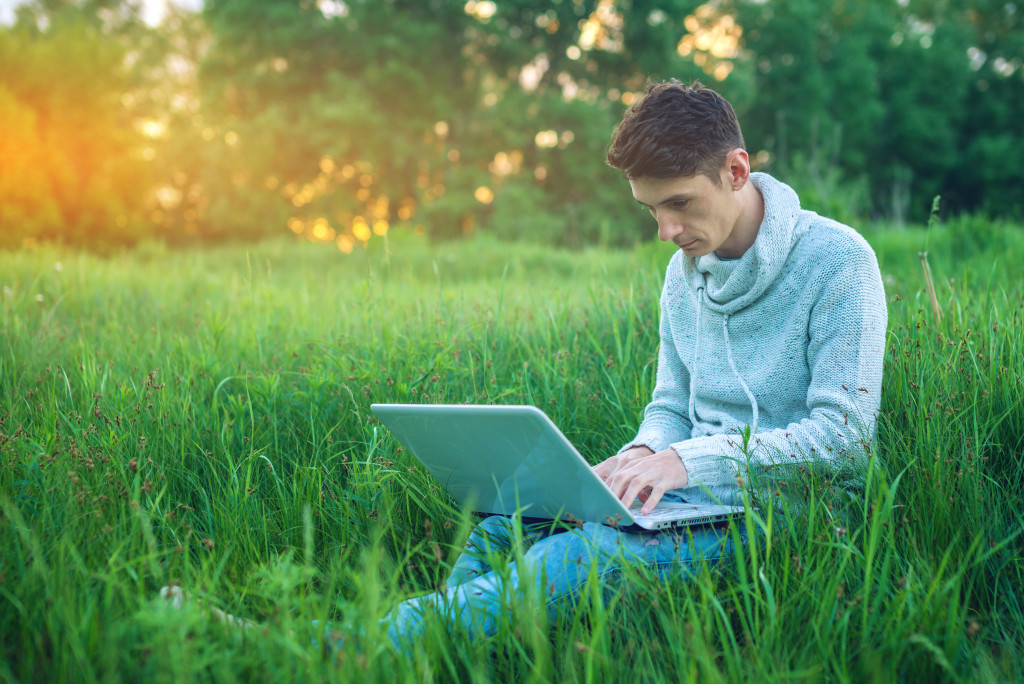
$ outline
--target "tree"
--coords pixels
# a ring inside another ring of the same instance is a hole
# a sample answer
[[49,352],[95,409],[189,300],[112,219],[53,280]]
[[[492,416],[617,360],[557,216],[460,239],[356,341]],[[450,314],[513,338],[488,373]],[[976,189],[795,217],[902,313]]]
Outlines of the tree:
[[[774,166],[785,174],[810,161],[814,174],[832,166],[841,169],[846,185],[861,177],[869,179],[875,214],[924,220],[936,194],[941,194],[949,210],[960,212],[986,209],[1003,213],[1021,212],[1021,197],[1001,190],[1009,180],[997,156],[1024,152],[1013,123],[1020,120],[1024,81],[1020,67],[1024,38],[1016,5],[988,0],[954,3],[943,0],[864,0],[860,2],[803,0],[736,0],[732,6],[743,28],[748,59],[755,64],[753,87],[758,97],[739,113],[749,136],[774,154]],[[1009,171],[1011,179],[1021,180],[1018,164]]]
[[65,0],[49,0],[19,7],[15,24],[0,30],[0,154],[4,161],[0,168],[0,240],[9,247],[27,239],[61,240],[85,244],[95,240],[130,241],[137,237],[148,187],[146,166],[138,151],[139,135],[123,117],[122,96],[130,84],[124,65],[128,49],[120,38],[140,29],[131,8],[97,0],[79,4]]
[[[404,0],[336,2],[210,0],[203,11],[213,39],[200,67],[202,120],[217,122],[215,140],[230,134],[236,153],[211,140],[202,162],[204,195],[210,196],[204,229],[211,234],[255,234],[284,224],[319,241],[336,240],[345,250],[398,222],[425,226],[434,236],[451,237],[482,228],[509,237],[528,235],[575,245],[598,239],[631,242],[640,234],[636,216],[620,198],[625,184],[603,163],[604,151],[624,100],[642,87],[649,73],[640,65],[656,65],[668,76],[694,67],[676,51],[681,21],[696,2],[634,2],[632,8],[642,22],[628,22],[609,0],[552,3],[535,0],[506,0],[502,3]],[[259,212],[236,211],[246,204],[260,206]]]

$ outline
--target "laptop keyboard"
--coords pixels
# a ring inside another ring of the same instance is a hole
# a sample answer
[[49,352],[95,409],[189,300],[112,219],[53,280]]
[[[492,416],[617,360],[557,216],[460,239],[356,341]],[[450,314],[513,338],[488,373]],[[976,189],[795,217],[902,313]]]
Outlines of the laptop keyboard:
[[640,512],[642,504],[630,506],[630,510],[635,520],[642,520],[643,526],[652,529],[666,527],[691,526],[715,523],[726,520],[727,517],[719,513],[710,513],[705,510],[699,510],[693,505],[682,504],[658,506],[648,514],[644,515]]
[[[650,521],[675,520],[686,519],[686,507],[672,507],[666,506],[662,507],[656,506],[650,513],[644,514],[641,513],[642,504],[635,504],[629,508],[631,513],[635,518],[641,517]],[[706,517],[694,511],[694,517]]]

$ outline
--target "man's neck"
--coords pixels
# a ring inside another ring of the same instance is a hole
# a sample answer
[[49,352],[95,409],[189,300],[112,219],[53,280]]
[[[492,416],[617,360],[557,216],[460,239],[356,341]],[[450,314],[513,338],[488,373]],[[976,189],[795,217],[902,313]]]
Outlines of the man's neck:
[[755,243],[764,215],[764,201],[760,191],[748,180],[739,192],[740,213],[735,224],[730,240],[733,244],[724,245],[717,250],[717,254],[722,258],[732,259],[741,257]]

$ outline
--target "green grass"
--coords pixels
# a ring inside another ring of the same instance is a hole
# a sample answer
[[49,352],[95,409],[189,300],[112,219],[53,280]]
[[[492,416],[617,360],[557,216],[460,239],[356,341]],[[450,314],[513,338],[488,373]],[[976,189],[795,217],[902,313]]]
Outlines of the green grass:
[[[250,679],[620,681],[631,679],[726,681],[1004,681],[1018,676],[1024,661],[1022,526],[1024,425],[1023,230],[968,218],[926,231],[869,229],[888,287],[890,327],[880,431],[866,488],[849,496],[816,472],[783,484],[766,473],[751,491],[763,506],[739,524],[759,528],[766,544],[741,549],[717,571],[703,569],[689,581],[656,582],[639,570],[608,591],[591,582],[578,608],[565,610],[551,625],[527,604],[512,612],[494,639],[471,645],[441,623],[432,625],[409,658],[391,652],[375,623],[397,600],[439,587],[473,523],[376,423],[368,404],[391,401],[529,403],[542,407],[594,463],[633,435],[654,382],[659,288],[670,251],[661,245],[576,253],[480,240],[434,247],[407,237],[347,258],[326,248],[286,243],[179,253],[152,247],[108,259],[52,248],[0,255],[0,663],[5,681]],[[206,601],[264,625],[244,638],[206,619],[200,610],[171,611],[153,599],[160,586],[176,581]],[[312,618],[366,626],[367,635],[332,657],[310,644]],[[943,319],[935,320],[917,256],[927,248]]]

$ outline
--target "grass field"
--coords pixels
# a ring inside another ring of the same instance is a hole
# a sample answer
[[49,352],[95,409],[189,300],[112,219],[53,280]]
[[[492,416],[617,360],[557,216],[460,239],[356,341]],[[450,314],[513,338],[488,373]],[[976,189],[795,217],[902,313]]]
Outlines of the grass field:
[[[593,250],[575,253],[482,240],[435,247],[407,236],[350,256],[293,242],[173,253],[154,246],[106,258],[49,248],[0,255],[0,677],[6,681],[228,680],[516,681],[1005,681],[1020,677],[1024,660],[1022,525],[1024,422],[1024,228],[965,218],[930,230],[866,230],[879,256],[887,287],[890,326],[879,432],[867,487],[851,497],[817,474],[783,483],[767,474],[751,489],[761,508],[739,524],[760,529],[765,546],[742,548],[720,570],[660,584],[638,572],[609,589],[587,585],[580,605],[551,623],[528,604],[513,607],[495,639],[471,644],[441,624],[432,624],[411,657],[393,653],[375,623],[397,600],[438,587],[473,524],[375,422],[367,407],[374,401],[530,403],[542,407],[593,463],[609,455],[634,434],[655,379],[657,296],[670,249],[652,243],[627,252]],[[175,581],[209,603],[264,625],[244,636],[207,619],[198,607],[175,612],[154,598],[161,586]],[[328,655],[310,642],[312,619],[365,625],[366,637]],[[941,321],[929,301],[918,252],[928,249]]]

